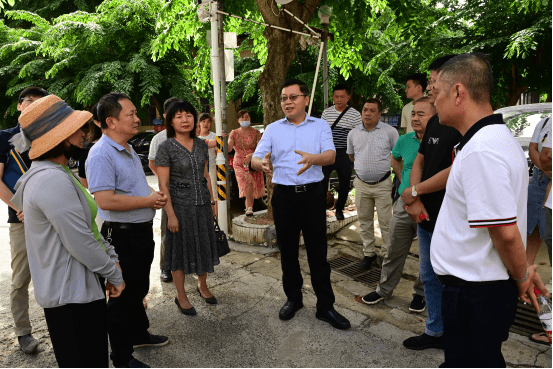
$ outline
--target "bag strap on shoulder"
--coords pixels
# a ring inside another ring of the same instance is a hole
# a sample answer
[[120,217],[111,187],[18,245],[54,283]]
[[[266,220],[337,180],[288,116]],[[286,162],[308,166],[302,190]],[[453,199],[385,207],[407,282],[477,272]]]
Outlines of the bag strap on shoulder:
[[347,106],[338,117],[332,125],[331,128],[332,131],[344,115],[350,108],[350,106]]

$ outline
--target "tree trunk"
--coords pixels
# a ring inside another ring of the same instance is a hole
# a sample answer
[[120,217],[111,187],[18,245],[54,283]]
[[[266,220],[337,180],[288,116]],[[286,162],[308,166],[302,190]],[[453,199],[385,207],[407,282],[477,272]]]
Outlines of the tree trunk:
[[512,62],[511,69],[511,86],[508,87],[506,102],[506,106],[515,106],[518,101],[522,93],[526,91],[530,86],[518,86],[518,74],[516,65]]
[[[264,70],[259,76],[258,81],[261,92],[265,126],[284,117],[280,102],[280,86],[285,80],[288,69],[295,57],[295,52],[301,36],[296,34],[267,27],[263,34],[267,41],[268,55]],[[276,5],[273,0],[256,0],[257,6],[263,17],[265,23],[302,32],[304,26],[281,9],[285,8],[305,23],[310,20],[321,0],[307,0],[302,4],[296,1],[281,7],[279,15],[275,15]],[[272,220],[272,209],[271,202],[273,186],[271,177],[267,175],[268,217]]]

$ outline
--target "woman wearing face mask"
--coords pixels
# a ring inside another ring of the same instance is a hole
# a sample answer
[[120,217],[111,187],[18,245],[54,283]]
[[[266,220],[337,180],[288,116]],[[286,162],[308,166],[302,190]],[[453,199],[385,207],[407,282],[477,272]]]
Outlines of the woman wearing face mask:
[[261,138],[260,132],[250,126],[251,123],[249,113],[242,109],[238,114],[238,121],[241,127],[232,131],[229,136],[228,147],[229,152],[234,148],[235,152],[233,166],[239,188],[239,198],[245,197],[246,209],[246,216],[253,216],[253,200],[265,196],[264,180],[262,172],[250,171],[249,167],[253,154],[258,143]]

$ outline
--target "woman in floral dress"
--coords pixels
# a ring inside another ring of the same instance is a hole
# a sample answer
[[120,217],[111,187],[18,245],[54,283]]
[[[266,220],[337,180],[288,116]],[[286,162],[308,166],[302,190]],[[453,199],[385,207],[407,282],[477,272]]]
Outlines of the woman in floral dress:
[[256,147],[261,137],[260,132],[250,126],[251,122],[248,111],[242,110],[238,114],[238,121],[241,127],[232,131],[229,136],[228,149],[230,151],[234,148],[235,152],[233,166],[239,189],[239,198],[245,197],[246,215],[253,216],[253,203],[255,199],[265,196],[265,192],[264,181],[262,172],[252,171],[248,168]]

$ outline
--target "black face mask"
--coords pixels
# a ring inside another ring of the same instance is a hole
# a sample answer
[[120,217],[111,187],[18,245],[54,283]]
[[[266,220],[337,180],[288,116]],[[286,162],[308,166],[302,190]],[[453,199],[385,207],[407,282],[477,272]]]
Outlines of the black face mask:
[[79,147],[72,144],[70,144],[70,146],[65,148],[64,152],[64,156],[69,160],[71,158],[77,159],[81,156],[81,152],[82,148]]

